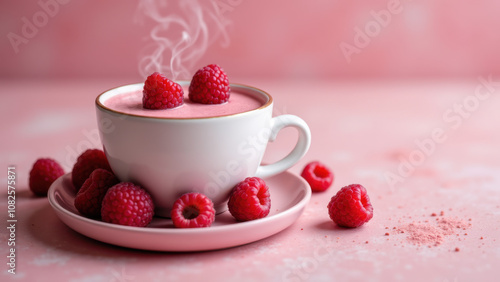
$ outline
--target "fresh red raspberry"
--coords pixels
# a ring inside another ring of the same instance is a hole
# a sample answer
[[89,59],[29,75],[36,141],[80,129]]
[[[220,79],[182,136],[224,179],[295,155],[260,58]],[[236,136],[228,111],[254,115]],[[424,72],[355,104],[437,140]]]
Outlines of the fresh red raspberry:
[[314,161],[307,164],[304,168],[301,175],[309,184],[313,192],[321,192],[327,190],[331,185],[333,181],[334,177],[333,173],[331,171],[327,166],[323,164],[318,161]]
[[90,218],[99,218],[101,215],[101,208],[103,199],[108,189],[113,186],[117,184],[119,181],[112,172],[104,169],[95,169],[91,174],[87,180],[84,183],[81,188],[78,192],[75,198],[74,204],[76,209],[84,216]]
[[193,77],[189,89],[189,99],[193,102],[205,104],[221,104],[228,101],[230,94],[230,88],[228,79],[226,74],[218,65],[210,64],[198,70]]
[[247,221],[266,217],[269,213],[271,206],[271,200],[268,186],[261,178],[255,177],[249,177],[236,185],[231,192],[228,204],[228,208],[233,217],[240,221]]
[[373,208],[366,190],[362,185],[357,184],[353,184],[344,187],[338,191],[336,195],[332,197],[328,205],[328,210],[330,218],[338,225],[344,227],[351,227],[353,228],[358,227],[369,221],[373,216]]
[[108,190],[102,201],[101,214],[102,220],[106,222],[123,225],[141,227],[145,227],[152,221],[154,213],[154,205],[150,194],[143,189],[141,187],[130,182],[123,182],[117,184],[110,188]]
[[72,182],[77,191],[78,191],[90,175],[95,169],[100,168],[110,171],[112,171],[109,164],[105,154],[102,150],[96,149],[88,149],[79,156],[72,170]]
[[183,99],[184,93],[182,87],[177,83],[169,79],[163,75],[157,72],[153,72],[146,80],[144,84],[143,93],[143,108],[148,109],[165,109],[174,108],[179,106],[183,104]]
[[188,193],[183,195],[175,201],[171,213],[171,217],[175,227],[180,228],[188,228],[209,227],[215,219],[215,212],[213,202],[206,196],[200,193],[196,193]]
[[40,196],[46,196],[49,189],[52,183],[58,178],[64,174],[64,170],[55,160],[48,158],[40,158],[34,163],[29,176],[29,188],[35,195]]

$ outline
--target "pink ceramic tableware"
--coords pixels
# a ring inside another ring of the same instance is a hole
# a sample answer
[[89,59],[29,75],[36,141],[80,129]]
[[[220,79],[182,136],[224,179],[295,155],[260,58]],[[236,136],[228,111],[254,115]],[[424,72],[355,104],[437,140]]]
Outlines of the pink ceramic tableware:
[[87,218],[80,215],[74,206],[75,190],[72,185],[70,174],[66,174],[55,181],[49,190],[48,197],[50,203],[59,218],[68,226],[81,234],[99,241],[119,246],[138,249],[160,251],[197,251],[212,250],[237,246],[253,242],[273,235],[292,225],[302,214],[310,199],[312,191],[304,179],[289,172],[284,172],[266,179],[266,183],[272,188],[271,197],[273,208],[268,216],[261,219],[245,222],[238,222],[227,211],[217,215],[213,225],[208,228],[180,229],[175,227],[170,219],[155,217],[148,227],[135,227],[118,225]]

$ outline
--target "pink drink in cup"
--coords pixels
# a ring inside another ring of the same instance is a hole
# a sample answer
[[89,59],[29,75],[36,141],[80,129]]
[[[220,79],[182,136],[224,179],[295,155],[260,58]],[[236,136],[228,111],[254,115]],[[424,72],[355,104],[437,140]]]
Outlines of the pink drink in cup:
[[[244,112],[256,109],[262,106],[264,101],[252,96],[233,91],[228,102],[221,104],[207,104],[195,103],[186,98],[183,105],[175,108],[159,110],[151,110],[143,108],[142,99],[142,89],[112,97],[106,100],[105,106],[116,111],[132,115],[165,118],[204,118],[209,117],[230,115]],[[184,87],[184,93],[187,93],[188,89]]]

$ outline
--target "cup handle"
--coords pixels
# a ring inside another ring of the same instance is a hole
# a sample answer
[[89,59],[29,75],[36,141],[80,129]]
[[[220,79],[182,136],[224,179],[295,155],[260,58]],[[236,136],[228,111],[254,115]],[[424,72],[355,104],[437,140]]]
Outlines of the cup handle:
[[292,151],[286,156],[280,160],[274,163],[266,165],[260,165],[257,170],[256,175],[257,177],[264,178],[283,172],[299,161],[305,154],[308,150],[311,142],[311,134],[308,126],[303,119],[293,115],[286,114],[275,117],[271,119],[271,130],[269,140],[271,142],[275,140],[279,131],[286,127],[294,127],[298,129],[299,135],[297,143]]

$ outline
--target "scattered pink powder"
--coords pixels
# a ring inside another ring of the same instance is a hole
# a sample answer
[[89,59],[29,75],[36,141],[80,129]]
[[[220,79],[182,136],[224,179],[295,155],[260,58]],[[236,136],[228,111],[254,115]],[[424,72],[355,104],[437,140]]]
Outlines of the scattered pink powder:
[[471,224],[463,220],[448,218],[438,218],[435,222],[421,221],[417,222],[413,222],[398,228],[395,232],[400,233],[406,233],[407,235],[406,239],[409,242],[416,245],[426,245],[430,247],[442,244],[448,235],[456,234],[460,230],[466,230]]
[[443,232],[438,228],[434,226],[430,226],[429,224],[414,223],[410,223],[406,227],[402,227],[404,228],[407,234],[407,240],[412,243],[418,245],[432,245],[436,246],[441,244],[443,242],[444,238]]

